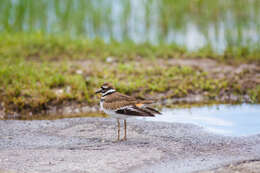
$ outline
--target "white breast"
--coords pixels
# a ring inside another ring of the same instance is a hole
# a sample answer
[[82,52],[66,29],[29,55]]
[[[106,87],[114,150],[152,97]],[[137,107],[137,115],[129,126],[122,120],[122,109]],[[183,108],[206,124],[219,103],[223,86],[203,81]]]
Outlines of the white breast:
[[100,110],[103,111],[104,111],[103,105],[103,101],[100,101]]

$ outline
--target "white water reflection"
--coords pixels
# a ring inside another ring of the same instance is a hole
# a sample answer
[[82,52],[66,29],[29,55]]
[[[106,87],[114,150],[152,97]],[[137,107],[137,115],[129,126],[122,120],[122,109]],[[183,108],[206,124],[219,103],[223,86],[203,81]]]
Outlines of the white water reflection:
[[241,47],[246,47],[249,51],[258,48],[260,40],[260,31],[259,27],[260,23],[259,0],[253,0],[247,1],[239,0],[194,1],[188,0],[163,1],[157,0],[101,0],[97,1],[85,0],[63,1],[29,0],[25,1],[17,0],[2,0],[0,3],[0,32],[39,32],[55,34],[68,34],[76,39],[81,38],[100,38],[108,43],[110,40],[127,41],[131,40],[137,43],[143,43],[148,42],[154,44],[171,43],[180,47],[185,47],[189,50],[195,50],[204,47],[209,47],[218,52],[223,53],[226,48]]
[[162,111],[163,115],[159,115],[155,118],[145,118],[146,120],[153,121],[170,122],[187,123],[191,123],[203,127],[207,130],[216,133],[231,136],[240,136],[251,135],[255,134],[260,133],[260,105],[246,104],[240,105],[220,105],[200,107],[189,108],[181,109],[180,108],[174,109],[163,109]]

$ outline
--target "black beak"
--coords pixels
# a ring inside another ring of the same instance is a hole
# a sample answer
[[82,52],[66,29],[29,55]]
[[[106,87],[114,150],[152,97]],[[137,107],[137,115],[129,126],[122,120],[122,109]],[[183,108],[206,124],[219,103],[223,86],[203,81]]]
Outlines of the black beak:
[[100,89],[96,91],[95,94],[101,93],[102,91],[102,89]]

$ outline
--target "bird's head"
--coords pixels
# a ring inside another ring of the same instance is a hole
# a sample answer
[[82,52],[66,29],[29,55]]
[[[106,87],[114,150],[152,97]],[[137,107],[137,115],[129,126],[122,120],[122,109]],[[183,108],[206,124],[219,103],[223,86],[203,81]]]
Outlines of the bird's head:
[[96,94],[101,93],[102,93],[103,96],[109,93],[115,92],[115,91],[114,87],[110,84],[109,83],[105,83],[99,88],[101,89],[99,89],[95,92]]

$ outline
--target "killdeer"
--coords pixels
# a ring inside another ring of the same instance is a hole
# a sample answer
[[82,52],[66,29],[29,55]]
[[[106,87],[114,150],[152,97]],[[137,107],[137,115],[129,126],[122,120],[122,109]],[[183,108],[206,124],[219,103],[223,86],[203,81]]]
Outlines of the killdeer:
[[112,117],[117,119],[118,131],[117,139],[119,142],[120,138],[120,119],[124,119],[124,136],[123,140],[127,140],[127,136],[126,132],[127,130],[126,119],[130,117],[138,116],[145,117],[154,117],[156,113],[157,114],[161,114],[160,112],[152,108],[147,106],[147,104],[150,104],[154,102],[150,100],[139,100],[133,97],[125,95],[116,91],[114,87],[108,83],[104,83],[99,90],[96,91],[96,95],[98,93],[102,93],[102,96],[100,100],[100,106],[101,110]]

